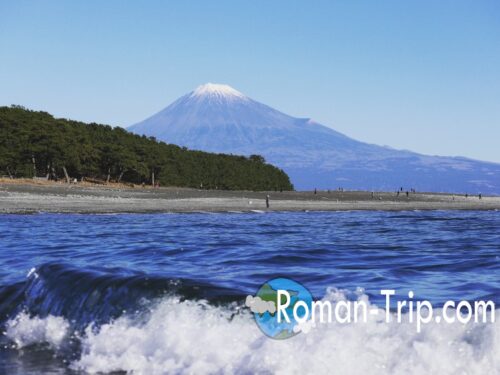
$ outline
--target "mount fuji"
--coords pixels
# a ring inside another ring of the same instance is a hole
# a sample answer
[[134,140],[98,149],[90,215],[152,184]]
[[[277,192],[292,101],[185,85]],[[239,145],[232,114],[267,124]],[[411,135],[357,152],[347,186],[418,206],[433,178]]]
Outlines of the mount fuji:
[[401,187],[405,189],[415,188],[420,191],[496,194],[500,194],[500,164],[478,161],[462,157],[429,156],[360,142],[307,118],[294,118],[248,97],[227,85],[208,83],[183,96],[156,114],[128,128],[131,132],[155,137],[160,140],[193,149],[214,152],[246,155],[260,154],[269,162],[283,169],[290,177],[296,189],[333,189],[340,187],[351,189],[392,191]]

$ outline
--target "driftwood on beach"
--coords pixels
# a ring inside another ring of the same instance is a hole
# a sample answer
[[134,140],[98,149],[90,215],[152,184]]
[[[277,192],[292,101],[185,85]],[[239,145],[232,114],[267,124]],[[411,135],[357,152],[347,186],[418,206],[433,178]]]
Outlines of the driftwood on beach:
[[81,180],[95,184],[102,185],[106,185],[107,183],[106,181],[94,178],[85,177]]

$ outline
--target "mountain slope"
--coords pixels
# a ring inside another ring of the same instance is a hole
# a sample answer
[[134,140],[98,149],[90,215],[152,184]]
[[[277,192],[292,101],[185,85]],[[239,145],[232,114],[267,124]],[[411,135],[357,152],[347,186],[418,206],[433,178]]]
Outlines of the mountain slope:
[[129,128],[133,132],[156,137],[164,141],[200,150],[248,155],[261,154],[269,162],[282,168],[288,173],[297,189],[328,188],[342,187],[352,189],[383,190],[394,190],[400,187],[417,189],[421,191],[441,191],[500,194],[500,164],[484,162],[458,157],[442,157],[430,156],[373,145],[357,141],[309,119],[294,118],[249,98],[227,85],[205,84],[179,99],[155,115]]

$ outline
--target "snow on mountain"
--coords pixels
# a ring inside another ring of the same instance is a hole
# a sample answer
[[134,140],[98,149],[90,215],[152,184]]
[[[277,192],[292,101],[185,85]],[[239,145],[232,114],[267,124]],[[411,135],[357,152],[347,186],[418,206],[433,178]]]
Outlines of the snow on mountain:
[[209,96],[216,97],[220,99],[224,98],[228,100],[232,98],[242,99],[246,99],[247,97],[238,91],[228,85],[222,84],[218,84],[209,83],[202,85],[195,89],[190,96],[196,98]]
[[322,189],[342,187],[350,189],[383,190],[394,190],[400,187],[417,189],[421,191],[443,191],[500,194],[500,164],[477,161],[460,157],[444,157],[430,156],[359,142],[309,119],[294,118],[256,101],[227,85],[208,83],[183,96],[161,111],[141,122],[130,127],[130,131],[155,137],[166,142],[200,150],[247,155],[254,154],[263,155],[267,161],[284,169],[290,176],[297,189]]

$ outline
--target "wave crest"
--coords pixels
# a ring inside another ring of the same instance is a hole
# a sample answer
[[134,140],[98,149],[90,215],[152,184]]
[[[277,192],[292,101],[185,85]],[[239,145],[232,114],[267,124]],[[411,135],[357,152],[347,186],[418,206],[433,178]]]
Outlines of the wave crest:
[[[149,310],[146,320],[124,315],[97,328],[92,325],[87,326],[81,339],[81,355],[70,364],[73,369],[91,372],[125,371],[136,374],[191,373],[269,373],[288,374],[292,373],[385,374],[411,374],[416,375],[433,373],[450,374],[462,373],[473,374],[498,373],[500,369],[500,326],[499,322],[487,324],[470,323],[466,325],[435,323],[425,325],[420,333],[405,318],[400,325],[396,322],[386,323],[375,317],[369,317],[368,323],[344,324],[319,324],[307,334],[301,334],[288,340],[280,341],[269,339],[260,332],[247,309],[240,313],[238,305],[226,306],[215,306],[203,301],[183,300],[178,297],[169,296],[164,298]],[[16,320],[17,328],[6,333],[15,342],[34,343],[36,335],[40,341],[48,341],[61,348],[65,342],[56,339],[67,334],[67,321],[52,316],[28,318],[24,315]],[[346,298],[342,291],[332,290],[325,298],[335,302]],[[25,335],[34,326],[35,335]],[[368,300],[366,294],[360,294],[358,298]],[[55,325],[62,331],[54,333]],[[38,329],[40,325],[51,329]]]

